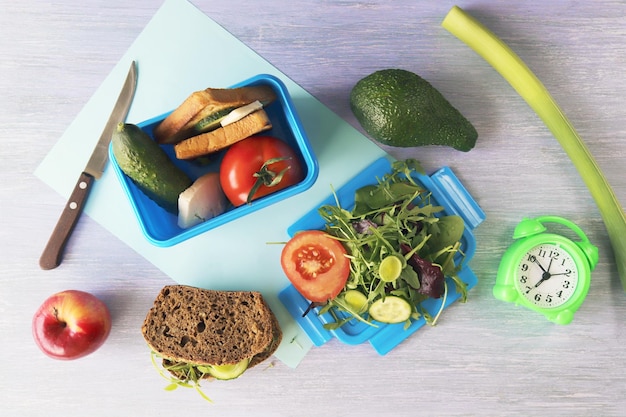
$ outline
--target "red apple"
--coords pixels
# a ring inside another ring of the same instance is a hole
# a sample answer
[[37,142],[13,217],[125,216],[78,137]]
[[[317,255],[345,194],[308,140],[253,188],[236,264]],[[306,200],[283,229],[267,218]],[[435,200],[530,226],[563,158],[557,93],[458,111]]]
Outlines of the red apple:
[[66,360],[76,359],[92,353],[100,347],[108,337],[111,327],[111,316],[106,304],[92,294],[76,290],[68,290],[50,296],[39,308],[34,315],[32,323],[32,332],[36,343],[43,352],[52,358]]

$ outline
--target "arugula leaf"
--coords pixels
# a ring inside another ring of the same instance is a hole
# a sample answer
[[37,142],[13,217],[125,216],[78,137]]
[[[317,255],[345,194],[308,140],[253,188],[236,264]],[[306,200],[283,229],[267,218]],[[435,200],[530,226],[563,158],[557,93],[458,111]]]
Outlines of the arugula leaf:
[[440,217],[438,222],[432,224],[430,231],[432,235],[427,243],[430,253],[436,253],[445,248],[453,245],[461,239],[464,229],[464,222],[462,218],[455,215]]

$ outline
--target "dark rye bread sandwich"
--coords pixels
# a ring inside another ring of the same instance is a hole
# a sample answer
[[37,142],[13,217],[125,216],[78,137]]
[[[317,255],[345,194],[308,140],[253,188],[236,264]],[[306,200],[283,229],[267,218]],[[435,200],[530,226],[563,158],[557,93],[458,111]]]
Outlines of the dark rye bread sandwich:
[[162,359],[163,368],[180,381],[197,381],[201,379],[232,379],[238,377],[246,370],[269,358],[276,350],[282,339],[282,332],[275,316],[259,292],[249,291],[224,291],[208,290],[182,285],[171,285],[163,288],[155,300],[144,321],[142,328],[142,333],[146,342],[156,355]]

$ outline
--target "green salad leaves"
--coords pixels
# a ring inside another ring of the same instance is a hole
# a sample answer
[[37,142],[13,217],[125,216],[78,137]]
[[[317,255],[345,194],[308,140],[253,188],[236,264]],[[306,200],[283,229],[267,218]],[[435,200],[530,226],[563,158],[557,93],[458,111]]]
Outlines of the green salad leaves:
[[[407,327],[414,320],[423,316],[428,324],[434,324],[439,312],[434,316],[423,308],[421,303],[428,298],[445,298],[447,291],[446,277],[450,277],[464,302],[467,294],[466,285],[456,276],[463,258],[460,240],[464,230],[463,218],[455,215],[444,215],[443,207],[431,204],[431,193],[415,180],[414,173],[424,173],[420,163],[411,159],[404,161],[395,161],[392,165],[392,171],[379,179],[377,184],[365,186],[356,191],[353,210],[341,207],[339,203],[320,207],[319,212],[325,222],[326,232],[342,242],[350,255],[350,276],[343,291],[321,309],[321,313],[330,312],[337,320],[325,326],[330,329],[339,327],[349,320],[356,319],[375,325],[367,313],[375,303],[377,312],[387,304],[401,311],[405,308],[398,308],[398,300],[404,300],[410,307],[410,315],[401,318]],[[391,317],[389,322],[394,322],[393,312],[386,312],[384,317]],[[394,303],[384,303],[385,298],[393,298]]]

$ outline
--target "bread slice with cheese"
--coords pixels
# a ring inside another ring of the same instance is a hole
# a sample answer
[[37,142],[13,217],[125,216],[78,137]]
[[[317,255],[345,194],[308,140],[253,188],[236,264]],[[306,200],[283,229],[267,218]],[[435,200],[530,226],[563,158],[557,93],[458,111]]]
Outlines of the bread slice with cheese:
[[219,120],[232,111],[257,101],[265,106],[273,102],[276,98],[275,91],[268,85],[257,85],[234,88],[208,88],[204,90],[194,92],[189,96],[158,125],[154,128],[153,135],[158,144],[173,144],[192,136],[211,130],[219,126]]
[[182,285],[171,285],[163,288],[156,298],[143,323],[142,334],[149,347],[163,360],[163,367],[175,377],[184,381],[210,378],[231,379],[237,377],[246,370],[269,358],[276,350],[282,339],[282,332],[275,316],[265,301],[261,293],[252,291],[222,291],[208,290]]

